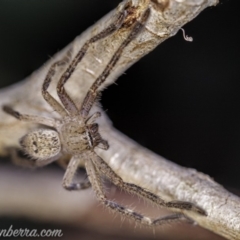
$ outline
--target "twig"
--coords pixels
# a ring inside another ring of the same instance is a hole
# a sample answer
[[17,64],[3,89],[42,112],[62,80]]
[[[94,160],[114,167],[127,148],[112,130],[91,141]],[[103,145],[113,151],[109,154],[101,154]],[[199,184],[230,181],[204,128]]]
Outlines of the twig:
[[[99,153],[103,158],[125,181],[138,184],[170,200],[179,200],[195,202],[207,211],[209,217],[202,217],[185,212],[202,226],[230,239],[240,239],[240,199],[227,191],[207,176],[190,169],[183,168],[156,155],[138,145],[114,129],[113,129],[106,117],[101,119],[101,126],[104,130],[103,137],[109,141],[111,148],[107,151]],[[138,17],[147,7],[151,7],[151,15],[143,31],[125,50],[118,64],[108,79],[106,84],[110,84],[125,70],[142,57],[152,50],[159,44],[176,33],[183,25],[191,20],[207,7],[217,4],[218,0],[187,0],[183,1],[171,0],[134,0],[129,2],[133,4],[133,17]],[[50,65],[66,53],[71,46],[74,56],[84,42],[111,22],[114,12],[111,12],[74,41],[71,45],[56,55],[46,65],[23,82],[0,91],[1,104],[9,104],[17,110],[26,113],[46,116],[55,115],[46,104],[41,95],[41,87],[43,80]],[[95,44],[94,52],[92,48],[80,64],[67,85],[68,92],[80,103],[94,80],[102,70],[113,54],[119,44],[128,34],[128,30],[120,31],[108,38]],[[24,124],[7,115],[0,111],[0,155],[6,155],[9,147],[18,147],[18,139],[36,126]],[[57,77],[51,87],[50,91],[54,96]],[[93,69],[92,62],[98,62]],[[29,92],[26,97],[26,88]]]

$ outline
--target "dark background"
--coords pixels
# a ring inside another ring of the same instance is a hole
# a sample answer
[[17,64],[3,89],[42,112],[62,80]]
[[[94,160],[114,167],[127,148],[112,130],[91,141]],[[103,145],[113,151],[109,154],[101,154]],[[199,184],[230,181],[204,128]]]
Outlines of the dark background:
[[[239,33],[240,15],[240,0],[222,0],[218,6],[206,9],[202,14],[184,27],[186,34],[194,38],[193,43],[185,42],[181,32],[174,37],[168,40],[136,64],[118,79],[117,85],[113,85],[103,92],[101,101],[115,127],[144,146],[165,157],[183,166],[194,168],[209,175],[235,193],[240,193],[240,93],[240,37]],[[38,68],[53,55],[64,47],[83,31],[116,6],[121,1],[117,0],[100,1],[96,0],[40,0],[36,1],[22,0],[0,0],[0,87],[7,86],[15,82],[22,80]]]

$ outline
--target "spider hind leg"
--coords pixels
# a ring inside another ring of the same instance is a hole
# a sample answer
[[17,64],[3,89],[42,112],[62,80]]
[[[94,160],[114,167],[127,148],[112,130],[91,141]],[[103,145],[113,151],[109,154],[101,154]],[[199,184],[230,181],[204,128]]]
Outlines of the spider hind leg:
[[100,173],[100,169],[104,167],[105,166],[97,166],[92,162],[92,158],[94,158],[93,154],[90,159],[87,160],[85,164],[89,179],[92,185],[92,187],[96,194],[98,200],[105,206],[114,212],[121,214],[123,217],[127,217],[130,219],[134,220],[135,222],[143,224],[149,226],[155,226],[167,224],[175,222],[184,221],[190,222],[193,223],[193,221],[184,215],[180,213],[177,213],[167,216],[154,219],[143,215],[119,204],[113,201],[107,199],[106,195],[104,194],[104,190]]

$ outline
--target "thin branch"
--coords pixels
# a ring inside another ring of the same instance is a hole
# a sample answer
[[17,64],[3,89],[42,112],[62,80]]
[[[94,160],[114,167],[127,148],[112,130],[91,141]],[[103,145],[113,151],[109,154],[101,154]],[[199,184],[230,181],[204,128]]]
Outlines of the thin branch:
[[[140,146],[113,128],[107,118],[103,117],[100,122],[103,137],[109,141],[111,148],[107,151],[99,151],[99,153],[108,164],[126,181],[140,185],[163,197],[167,200],[180,200],[194,202],[207,211],[209,217],[203,217],[186,212],[185,213],[191,217],[202,226],[230,239],[240,239],[240,199],[227,191],[209,177],[192,169],[187,169],[170,162]],[[151,51],[164,40],[176,34],[181,27],[195,17],[208,6],[216,5],[219,1],[215,0],[130,0],[121,3],[129,2],[134,8],[132,17],[139,17],[149,6],[151,10],[150,17],[143,31],[125,50],[119,62],[108,79],[105,86],[114,82],[116,78],[135,62]],[[62,57],[71,48],[74,56],[85,41],[111,23],[113,16],[120,10],[120,6],[102,19],[80,36],[76,38],[72,44],[54,56],[47,64],[24,81],[0,91],[1,105],[6,104],[10,105],[20,112],[45,116],[57,116],[44,101],[41,95],[41,85],[51,64]],[[96,43],[88,52],[67,84],[67,90],[80,105],[90,86],[103,69],[121,42],[129,33],[128,27],[124,30],[119,30],[107,38]],[[18,139],[36,126],[22,123],[0,111],[0,152],[2,156],[7,155],[9,147],[19,147]],[[58,75],[50,88],[50,92],[57,98],[55,90]],[[25,96],[26,88],[29,94]]]

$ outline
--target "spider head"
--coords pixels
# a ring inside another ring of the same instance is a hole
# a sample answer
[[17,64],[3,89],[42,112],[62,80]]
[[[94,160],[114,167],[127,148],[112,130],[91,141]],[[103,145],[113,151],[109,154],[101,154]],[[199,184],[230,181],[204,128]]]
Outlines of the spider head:
[[20,139],[20,144],[25,152],[31,157],[34,159],[39,160],[44,160],[48,159],[49,160],[53,160],[57,159],[60,153],[61,149],[61,145],[59,137],[59,135],[56,131],[47,129],[42,129],[31,132]]

